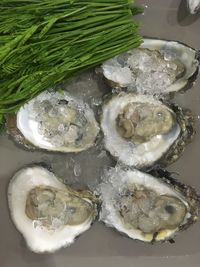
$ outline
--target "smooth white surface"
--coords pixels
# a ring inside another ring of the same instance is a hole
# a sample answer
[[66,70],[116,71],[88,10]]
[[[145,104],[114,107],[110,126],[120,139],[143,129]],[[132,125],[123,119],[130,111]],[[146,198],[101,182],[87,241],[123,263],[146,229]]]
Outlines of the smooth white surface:
[[21,232],[31,250],[38,253],[49,252],[53,252],[61,248],[70,245],[74,240],[76,236],[89,229],[92,221],[92,218],[80,225],[74,226],[67,226],[63,228],[56,231],[50,231],[43,227],[34,227],[34,222],[26,216],[25,212],[26,202],[27,196],[31,189],[38,186],[44,185],[53,187],[64,190],[66,189],[65,185],[60,182],[54,175],[54,174],[41,167],[31,167],[22,170],[15,174],[15,175],[10,182],[8,190],[8,199],[11,216],[17,229]]

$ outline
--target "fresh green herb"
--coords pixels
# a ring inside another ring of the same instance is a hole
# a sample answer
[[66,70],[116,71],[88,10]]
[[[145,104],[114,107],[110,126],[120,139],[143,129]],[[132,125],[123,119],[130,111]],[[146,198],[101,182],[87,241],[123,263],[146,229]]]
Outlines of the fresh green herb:
[[41,92],[49,87],[55,86],[65,79],[68,79],[80,72],[97,65],[106,60],[118,54],[140,45],[142,40],[138,32],[139,25],[132,19],[132,15],[142,12],[142,9],[134,6],[133,1],[127,0],[94,0],[90,1],[82,0],[0,0],[0,79],[1,83],[0,92],[0,119],[3,123],[3,118],[4,114],[17,111],[19,107]]

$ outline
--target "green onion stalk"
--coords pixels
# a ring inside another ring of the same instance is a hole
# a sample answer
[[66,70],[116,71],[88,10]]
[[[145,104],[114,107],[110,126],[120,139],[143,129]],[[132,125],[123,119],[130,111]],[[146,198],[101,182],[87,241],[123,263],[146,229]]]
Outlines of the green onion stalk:
[[65,80],[69,79],[78,73],[98,65],[107,60],[121,53],[137,47],[142,43],[142,39],[138,32],[139,25],[133,18],[134,15],[142,12],[142,8],[134,5],[133,1],[129,0],[94,0],[90,1],[82,0],[0,0],[0,79],[1,83],[0,90],[0,124],[3,124],[5,114],[10,113],[14,113],[25,103],[49,87],[53,87]]

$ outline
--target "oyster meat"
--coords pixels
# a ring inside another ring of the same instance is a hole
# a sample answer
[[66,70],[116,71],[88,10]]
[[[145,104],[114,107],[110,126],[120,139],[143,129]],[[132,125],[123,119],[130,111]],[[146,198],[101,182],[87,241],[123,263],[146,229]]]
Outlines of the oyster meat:
[[190,81],[195,79],[198,72],[199,66],[198,54],[196,50],[191,48],[186,45],[174,41],[170,41],[146,38],[140,48],[131,50],[113,58],[103,63],[102,68],[103,74],[112,86],[119,89],[122,88],[126,88],[130,91],[136,92],[140,94],[154,94],[163,95],[178,91],[184,88]]
[[141,172],[137,170],[127,168],[125,169],[119,166],[108,171],[98,189],[98,192],[102,201],[102,207],[100,215],[100,220],[104,222],[109,226],[115,228],[120,232],[125,234],[131,238],[147,242],[158,241],[164,241],[171,238],[180,230],[188,228],[192,223],[196,222],[199,216],[200,201],[199,197],[191,187],[184,185],[169,177],[165,177],[165,172],[161,171],[158,178],[149,174]]
[[16,227],[23,235],[29,248],[36,253],[53,252],[61,248],[71,245],[77,236],[89,229],[97,214],[96,203],[96,198],[90,191],[76,191],[71,188],[66,186],[60,182],[54,174],[42,167],[38,166],[33,167],[28,167],[17,172],[9,183],[8,194],[8,199],[9,207],[12,219]]
[[159,160],[169,159],[165,163],[165,165],[174,161],[178,158],[183,151],[186,144],[193,135],[192,119],[184,115],[180,108],[177,108],[176,112],[158,100],[157,100],[151,96],[120,93],[104,105],[103,110],[101,125],[104,135],[105,148],[116,158],[123,163],[130,166],[134,166],[140,168],[151,166]]
[[[87,149],[93,145],[99,131],[99,128],[92,110],[87,104],[82,102],[82,100],[74,98],[66,92],[61,93],[57,92],[48,92],[48,91],[41,94],[32,100],[18,111],[16,118],[8,116],[7,125],[8,131],[16,138],[14,139],[27,146],[31,144],[39,148],[51,151],[68,152],[79,152]],[[16,131],[17,128],[18,134]]]

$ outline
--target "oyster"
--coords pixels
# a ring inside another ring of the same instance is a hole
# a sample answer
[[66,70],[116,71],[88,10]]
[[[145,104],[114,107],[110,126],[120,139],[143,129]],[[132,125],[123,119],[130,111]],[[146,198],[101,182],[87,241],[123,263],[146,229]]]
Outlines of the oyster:
[[61,248],[71,245],[77,236],[89,229],[97,214],[96,203],[95,197],[88,191],[76,191],[66,186],[59,181],[54,174],[50,172],[46,169],[39,166],[32,167],[28,167],[17,172],[9,183],[8,194],[8,201],[12,219],[17,229],[21,232],[25,239],[29,248],[36,253],[53,252]]
[[168,172],[162,171],[156,171],[158,178],[152,175],[128,168],[124,169],[118,166],[117,167],[109,170],[106,174],[102,183],[99,185],[98,192],[102,201],[102,207],[100,215],[100,220],[106,223],[108,226],[116,228],[118,231],[127,235],[131,238],[147,242],[158,241],[163,241],[171,238],[180,230],[186,229],[199,218],[200,198],[193,188],[182,184],[170,177]]
[[140,94],[154,94],[163,95],[179,91],[187,86],[187,84],[196,78],[199,68],[198,52],[196,50],[176,41],[170,41],[145,38],[143,43],[140,48],[134,49],[113,58],[103,63],[102,68],[103,74],[112,86],[121,89],[126,88],[130,91],[136,92]]
[[99,128],[94,116],[93,112],[87,104],[82,102],[82,100],[76,99],[65,92],[61,93],[57,92],[48,92],[48,91],[39,95],[19,110],[15,118],[8,116],[7,123],[8,132],[14,137],[16,141],[23,144],[28,147],[32,145],[39,148],[51,151],[68,152],[79,152],[87,149],[93,145],[99,131]]
[[200,0],[187,0],[189,9],[191,14],[194,14],[198,12],[200,8]]
[[184,150],[185,146],[192,138],[194,133],[192,116],[188,111],[183,112],[180,107],[174,106],[174,111],[160,101],[148,95],[138,95],[122,93],[113,97],[109,102],[104,105],[103,110],[101,125],[102,130],[104,134],[104,139],[105,147],[113,156],[126,165],[133,166],[140,168],[151,166],[159,161],[165,165],[169,164],[176,160]]

